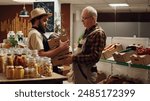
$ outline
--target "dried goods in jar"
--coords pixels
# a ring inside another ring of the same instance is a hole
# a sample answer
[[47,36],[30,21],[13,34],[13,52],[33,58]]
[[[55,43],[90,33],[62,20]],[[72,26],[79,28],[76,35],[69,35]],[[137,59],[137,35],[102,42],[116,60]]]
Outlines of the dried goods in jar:
[[22,66],[15,66],[15,76],[14,74],[15,79],[23,79],[24,77],[24,70]]
[[9,79],[14,79],[14,73],[15,75],[14,66],[6,66],[6,78]]

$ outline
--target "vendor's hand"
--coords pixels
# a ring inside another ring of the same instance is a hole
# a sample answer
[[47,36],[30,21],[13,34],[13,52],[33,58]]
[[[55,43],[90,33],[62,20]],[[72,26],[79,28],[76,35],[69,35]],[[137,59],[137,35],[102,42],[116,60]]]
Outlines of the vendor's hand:
[[64,42],[63,43],[60,39],[60,43],[59,47],[62,51],[63,50],[69,49],[69,40],[68,40]]

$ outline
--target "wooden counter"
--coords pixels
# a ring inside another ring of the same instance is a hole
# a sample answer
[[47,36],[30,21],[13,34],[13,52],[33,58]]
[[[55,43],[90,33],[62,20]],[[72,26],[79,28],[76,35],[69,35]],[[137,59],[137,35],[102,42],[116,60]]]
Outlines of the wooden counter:
[[67,77],[56,73],[52,73],[52,76],[50,77],[36,78],[31,78],[19,79],[15,79],[11,80],[7,79],[6,78],[1,72],[0,74],[0,84],[62,84],[64,80],[67,80]]

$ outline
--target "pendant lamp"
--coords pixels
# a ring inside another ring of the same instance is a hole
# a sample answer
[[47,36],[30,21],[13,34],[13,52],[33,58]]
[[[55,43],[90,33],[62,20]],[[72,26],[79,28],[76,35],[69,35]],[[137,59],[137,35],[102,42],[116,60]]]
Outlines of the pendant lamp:
[[19,16],[20,17],[29,17],[29,14],[27,10],[26,9],[25,5],[24,3],[23,10],[20,11]]

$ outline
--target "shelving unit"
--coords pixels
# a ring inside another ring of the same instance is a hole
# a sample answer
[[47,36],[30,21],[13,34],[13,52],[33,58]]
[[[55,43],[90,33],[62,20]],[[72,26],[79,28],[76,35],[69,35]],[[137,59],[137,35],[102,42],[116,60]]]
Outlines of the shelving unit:
[[[103,71],[107,76],[110,75],[122,75],[126,76],[130,78],[140,79],[144,83],[150,83],[150,65],[142,65],[132,64],[131,61],[127,62],[128,63],[122,62],[118,62],[114,61],[113,57],[110,58],[106,60],[101,59],[97,64],[98,70]],[[149,45],[149,38],[141,38],[125,37],[115,37],[111,38],[111,42],[110,40],[106,42],[119,43],[121,43],[123,47],[124,50],[125,48],[125,47],[131,44],[140,44],[144,46],[144,47],[148,47]]]
[[104,72],[108,75],[122,75],[126,76],[130,78],[140,79],[143,83],[150,83],[150,67],[149,65],[145,66],[147,65],[139,65],[128,63],[118,62],[111,60],[102,60],[102,58],[98,64],[97,63],[98,67],[99,70]]

